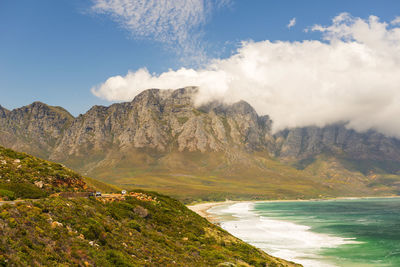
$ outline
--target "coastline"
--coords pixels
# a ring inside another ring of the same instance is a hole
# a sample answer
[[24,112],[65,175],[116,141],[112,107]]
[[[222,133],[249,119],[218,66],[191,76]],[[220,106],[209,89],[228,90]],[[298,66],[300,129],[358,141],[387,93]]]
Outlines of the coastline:
[[[396,199],[397,202],[400,196],[393,196],[338,197],[332,198],[300,200],[296,199],[290,200],[263,200],[208,202],[186,206],[190,209],[211,222],[222,227],[231,234],[275,257],[313,267],[323,267],[341,266],[336,259],[327,257],[325,255],[318,252],[322,248],[334,249],[342,245],[363,244],[365,241],[358,241],[358,236],[343,236],[339,234],[310,231],[308,224],[297,224],[294,222],[271,218],[265,218],[261,221],[256,216],[241,210],[253,204],[263,202],[278,202],[285,203],[289,205],[297,205],[294,202],[326,202],[326,205],[343,205],[334,203],[335,201],[346,200],[352,201],[374,199]],[[225,210],[225,206],[239,220],[229,220],[230,216],[219,215],[210,209],[220,206],[217,210]],[[362,266],[374,266],[365,258]],[[352,263],[353,258],[347,257],[347,266],[353,266]],[[236,204],[239,206],[230,209],[229,206]],[[339,253],[337,257],[342,257]],[[236,216],[237,214],[245,216]],[[288,202],[293,202],[293,204],[287,203]]]
[[280,199],[272,200],[229,200],[218,202],[205,202],[191,205],[187,205],[187,209],[188,208],[196,213],[202,217],[205,218],[212,223],[220,223],[215,215],[207,211],[211,209],[218,206],[225,205],[240,203],[247,203],[252,202],[250,203],[265,202],[296,202],[319,201],[345,200],[369,199],[400,198],[400,195],[394,195],[392,196],[375,196],[353,197],[339,197],[327,198],[305,199],[294,199],[278,200]]
[[207,219],[209,222],[213,223],[217,223],[218,221],[216,217],[212,214],[207,211],[211,209],[212,208],[217,206],[233,204],[243,202],[251,202],[249,201],[236,201],[226,200],[228,201],[216,202],[206,202],[192,205],[188,205],[187,208],[188,208],[196,213],[202,217]]

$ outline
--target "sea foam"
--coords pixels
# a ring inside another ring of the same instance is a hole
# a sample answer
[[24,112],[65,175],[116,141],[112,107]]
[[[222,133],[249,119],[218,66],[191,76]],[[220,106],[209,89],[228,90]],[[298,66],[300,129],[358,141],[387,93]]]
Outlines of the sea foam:
[[310,227],[287,221],[268,218],[258,215],[253,208],[254,204],[250,202],[238,203],[232,205],[216,207],[209,210],[209,212],[218,215],[230,215],[232,219],[222,220],[221,227],[237,237],[263,250],[271,255],[312,267],[321,267],[336,266],[329,262],[329,260],[318,254],[323,248],[333,248],[341,245],[357,243],[354,240],[325,234],[312,232]]

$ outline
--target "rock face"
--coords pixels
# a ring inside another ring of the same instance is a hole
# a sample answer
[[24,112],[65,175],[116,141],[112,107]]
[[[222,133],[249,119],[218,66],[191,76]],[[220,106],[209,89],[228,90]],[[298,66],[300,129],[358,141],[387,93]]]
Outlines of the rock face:
[[0,105],[0,119],[6,118],[9,112],[8,110],[4,108]]
[[0,144],[4,146],[34,154],[44,157],[49,156],[52,151],[63,134],[64,130],[69,126],[74,117],[61,107],[55,107],[49,106],[40,102],[35,102],[30,105],[10,111],[0,107]]
[[86,113],[75,118],[62,108],[49,106],[39,102],[17,109],[9,111],[0,106],[0,144],[4,146],[63,162],[74,157],[84,157],[88,155],[98,155],[102,160],[111,151],[130,151],[136,149],[166,153],[171,151],[180,152],[221,152],[228,153],[233,150],[262,153],[288,161],[295,161],[314,157],[322,153],[331,153],[357,160],[372,160],[400,162],[400,140],[393,138],[389,138],[373,131],[361,133],[346,129],[345,124],[336,124],[321,128],[309,127],[289,129],[273,134],[271,130],[272,120],[267,116],[259,116],[249,104],[243,101],[229,105],[213,102],[197,108],[192,101],[198,89],[193,86],[175,90],[165,90],[149,89],[136,96],[132,102],[114,104],[108,107],[94,106]]
[[103,107],[95,106],[85,114],[76,118],[64,133],[51,154],[51,158],[55,160],[61,160],[67,155],[84,155],[90,151],[100,152],[112,149],[127,150],[135,148],[152,149],[162,152],[174,150],[181,151],[198,151],[202,152],[211,151],[224,151],[233,146],[249,150],[264,149],[262,134],[268,133],[271,122],[266,118],[260,118],[249,104],[242,102],[227,106],[215,103],[196,109],[193,103],[193,97],[198,89],[190,87],[182,89],[166,91],[153,89],[144,91],[129,103],[114,104],[109,107]]
[[313,127],[308,127],[291,129],[280,132],[275,135],[275,148],[274,152],[279,158],[296,159],[302,159],[312,157],[324,152],[341,153],[350,158],[362,160],[376,160],[400,161],[400,140],[393,138],[388,138],[383,135],[373,131],[369,131],[365,133],[359,133],[353,130],[346,129],[345,124],[335,124],[323,128]]

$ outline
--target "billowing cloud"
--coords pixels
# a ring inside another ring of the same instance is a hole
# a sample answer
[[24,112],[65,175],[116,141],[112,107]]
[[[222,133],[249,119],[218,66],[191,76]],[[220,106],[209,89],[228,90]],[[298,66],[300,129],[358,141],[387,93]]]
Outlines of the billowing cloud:
[[185,55],[195,57],[196,53],[201,58],[202,46],[199,37],[201,33],[200,27],[206,22],[213,9],[220,8],[229,4],[230,0],[128,0],[93,0],[92,10],[96,13],[109,15],[124,28],[129,31],[134,38],[139,38],[150,39],[170,45],[170,47],[175,46],[180,53]]
[[348,14],[339,14],[329,26],[315,25],[311,30],[321,32],[324,40],[309,40],[298,42],[278,41],[244,42],[235,54],[229,58],[215,60],[204,68],[171,70],[160,74],[151,74],[145,69],[130,72],[125,76],[112,77],[102,84],[91,89],[95,95],[113,101],[130,100],[141,91],[148,88],[178,88],[191,85],[200,86],[197,102],[202,103],[215,99],[227,102],[233,102],[243,99],[253,105],[259,114],[269,114],[274,121],[274,129],[279,130],[289,127],[314,125],[321,126],[341,121],[348,122],[348,126],[359,131],[374,129],[390,136],[400,137],[400,28],[379,21],[377,17],[371,16],[366,20],[352,17]]
[[289,29],[295,26],[296,24],[296,18],[295,17],[290,20],[288,25],[287,26],[288,30]]

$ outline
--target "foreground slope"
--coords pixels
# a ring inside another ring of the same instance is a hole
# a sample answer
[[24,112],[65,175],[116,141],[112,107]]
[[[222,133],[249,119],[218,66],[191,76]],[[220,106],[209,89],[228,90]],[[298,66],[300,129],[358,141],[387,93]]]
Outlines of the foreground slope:
[[[18,195],[19,186],[31,185],[29,193],[43,192],[42,198],[35,200],[21,200],[17,203],[0,201],[0,265],[9,266],[213,266],[224,264],[220,266],[270,266],[297,266],[297,265],[272,257],[232,236],[217,226],[212,224],[187,208],[177,200],[151,192],[132,192],[127,196],[115,194],[99,198],[90,198],[78,197],[78,194],[64,194],[70,198],[63,198],[56,194],[46,197],[49,193],[55,192],[92,190],[81,176],[55,163],[48,162],[28,155],[0,148],[1,165],[7,167],[1,169],[2,185],[12,182],[15,186],[9,188],[17,190],[8,192],[14,193],[21,199],[32,196]],[[91,184],[100,187],[107,188],[106,184],[87,179]],[[42,188],[35,183],[40,179],[43,183]],[[32,188],[37,187],[36,192]]]
[[251,246],[237,239],[188,209],[178,201],[152,193],[145,193],[146,198],[157,199],[153,201],[143,201],[130,196],[125,200],[104,203],[98,200],[81,198],[71,199],[53,198],[30,202],[19,203],[15,205],[5,205],[0,207],[0,233],[2,237],[0,244],[0,262],[24,266],[31,265],[54,266],[58,264],[90,266],[215,266],[221,263],[230,262],[240,266],[293,266],[282,260],[274,258]]

